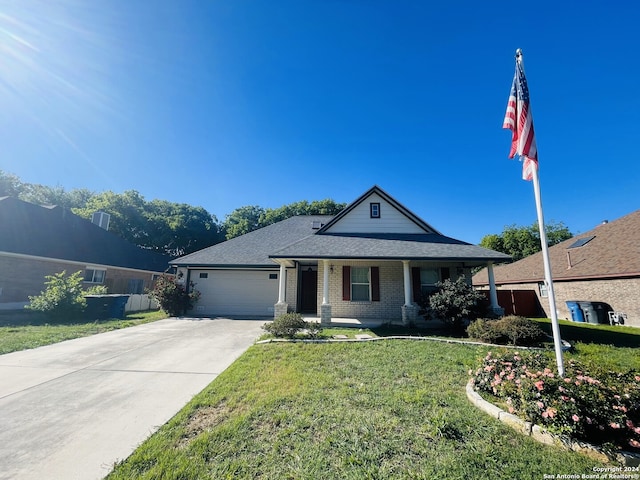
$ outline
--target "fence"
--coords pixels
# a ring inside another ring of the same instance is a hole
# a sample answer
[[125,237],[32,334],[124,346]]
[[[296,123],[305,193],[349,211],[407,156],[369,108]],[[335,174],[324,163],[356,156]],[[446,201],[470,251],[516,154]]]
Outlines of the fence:
[[130,294],[127,303],[125,307],[125,312],[137,311],[141,311],[154,309],[158,309],[159,307],[158,303],[154,300],[147,294]]

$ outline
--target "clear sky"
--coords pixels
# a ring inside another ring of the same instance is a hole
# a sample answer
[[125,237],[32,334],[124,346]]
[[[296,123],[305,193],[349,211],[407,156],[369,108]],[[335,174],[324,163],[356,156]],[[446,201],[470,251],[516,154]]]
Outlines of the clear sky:
[[349,203],[376,183],[442,233],[476,244],[485,234],[500,233],[507,224],[530,225],[536,220],[532,183],[521,180],[521,163],[508,159],[510,132],[501,128],[514,71],[514,50],[522,47],[538,146],[543,207],[546,221],[565,222],[573,233],[588,231],[605,219],[612,220],[640,208],[640,176],[636,148],[640,135],[638,74],[640,3],[629,1],[449,2],[393,0],[0,0],[0,168],[30,183],[104,191],[138,190],[148,201],[156,198],[203,207],[221,220],[236,208],[247,205],[275,208],[294,201],[329,199]]

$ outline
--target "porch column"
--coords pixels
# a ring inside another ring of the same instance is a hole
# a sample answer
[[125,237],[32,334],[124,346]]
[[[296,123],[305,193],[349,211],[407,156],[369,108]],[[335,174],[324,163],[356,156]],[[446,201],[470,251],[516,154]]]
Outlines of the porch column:
[[329,274],[330,266],[328,260],[323,260],[323,286],[322,305],[329,305],[328,297],[329,299]]
[[411,288],[412,288],[410,271],[409,262],[408,260],[403,260],[402,263],[403,263],[404,285],[405,302],[404,305],[408,306],[412,305],[412,295]]
[[286,283],[286,268],[284,263],[280,264],[279,283],[279,290],[278,303],[285,303]]
[[331,325],[332,309],[331,305],[329,302],[329,277],[330,267],[329,260],[323,260],[323,286],[322,303],[320,308],[321,312],[321,325],[326,326]]
[[284,263],[280,264],[279,281],[279,286],[278,301],[274,307],[274,318],[277,318],[282,315],[286,314],[288,310],[288,306],[285,301],[286,285],[286,268]]
[[409,263],[411,263],[407,260],[402,260],[403,268],[404,286],[405,302],[402,308],[402,321],[405,326],[415,325],[417,319],[418,307],[412,303],[412,286]]
[[491,309],[493,313],[500,316],[504,314],[504,310],[499,306],[497,298],[497,291],[496,287],[494,274],[493,269],[493,263],[489,262],[487,265],[487,269],[490,291],[490,299]]

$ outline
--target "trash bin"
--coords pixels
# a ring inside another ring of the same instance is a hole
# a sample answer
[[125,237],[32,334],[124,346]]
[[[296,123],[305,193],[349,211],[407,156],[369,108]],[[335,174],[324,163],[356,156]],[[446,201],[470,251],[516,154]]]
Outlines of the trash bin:
[[591,324],[598,324],[599,322],[598,313],[594,307],[593,302],[583,301],[578,302],[580,307],[583,311],[585,319],[585,321]]
[[577,322],[583,322],[585,321],[583,313],[579,306],[577,301],[566,301],[566,304],[569,309],[571,313],[572,321]]
[[604,302],[591,302],[592,306],[596,313],[598,319],[598,323],[603,324],[609,324],[608,312],[613,310],[610,305]]
[[87,308],[85,309],[84,316],[89,319],[100,320],[111,318],[115,318],[120,319],[125,317],[125,307],[129,297],[129,295],[123,295],[113,294],[111,295],[86,295],[85,298],[87,302]]

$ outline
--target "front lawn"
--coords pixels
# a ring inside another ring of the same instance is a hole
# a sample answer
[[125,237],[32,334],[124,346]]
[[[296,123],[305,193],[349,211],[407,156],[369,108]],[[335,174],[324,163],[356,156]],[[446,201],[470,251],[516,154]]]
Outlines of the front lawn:
[[489,347],[409,340],[383,340],[378,342],[346,343],[272,343],[253,346],[125,461],[117,466],[108,479],[210,479],[263,478],[348,479],[431,478],[450,479],[540,479],[547,475],[570,475],[593,474],[593,468],[603,466],[584,455],[540,444],[520,434],[472,406],[464,394],[469,373],[489,351]]
[[39,347],[75,338],[87,336],[159,320],[167,317],[166,313],[159,311],[136,312],[127,314],[125,319],[114,319],[88,322],[84,323],[79,322],[67,323],[62,322],[49,324],[43,321],[34,321],[25,324],[20,315],[16,316],[14,321],[6,318],[0,325],[0,354]]

